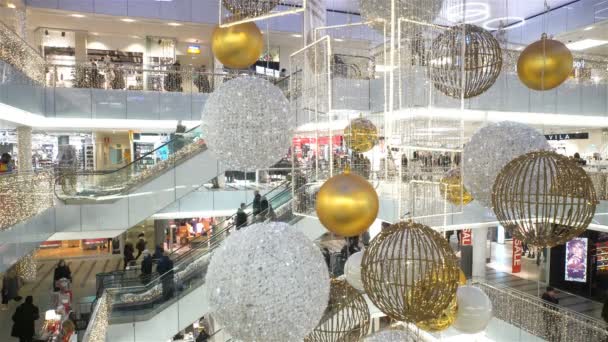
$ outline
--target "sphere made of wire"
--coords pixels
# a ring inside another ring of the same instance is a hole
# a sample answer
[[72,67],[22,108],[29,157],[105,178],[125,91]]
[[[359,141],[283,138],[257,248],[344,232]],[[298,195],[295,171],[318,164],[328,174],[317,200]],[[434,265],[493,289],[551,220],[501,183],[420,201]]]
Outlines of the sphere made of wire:
[[446,239],[430,227],[409,221],[397,223],[384,230],[375,238],[371,242],[369,247],[365,251],[362,262],[362,279],[365,290],[371,301],[384,313],[395,320],[414,323],[439,317],[455,298],[459,277],[459,270],[455,256]]
[[370,150],[375,146],[378,141],[378,131],[375,125],[370,120],[363,118],[356,118],[350,122],[348,126],[344,130],[344,138],[346,146],[356,152],[362,153]]
[[[428,63],[429,74],[435,88],[450,97],[460,99],[464,89],[464,98],[469,98],[477,96],[483,93],[493,85],[500,74],[503,62],[502,53],[499,43],[490,32],[478,26],[469,24],[463,24],[450,28],[434,39],[432,43],[431,56]],[[464,40],[464,71],[463,66],[463,38]]]
[[470,203],[474,199],[470,192],[468,192],[464,186],[461,174],[460,168],[455,168],[448,171],[440,181],[440,193],[443,198],[450,203],[457,206],[466,205]]
[[571,159],[550,151],[536,151],[520,156],[505,165],[496,178],[492,193],[492,205],[498,220],[514,237],[530,245],[540,247],[551,247],[562,244],[585,231],[594,216],[597,200],[593,184],[586,172]]
[[[432,23],[439,14],[443,5],[443,0],[396,0],[395,7],[397,20],[404,19],[414,20],[420,22]],[[369,26],[383,34],[386,26],[387,34],[390,34],[392,11],[391,1],[383,0],[360,0],[360,12],[363,22],[368,22]]]
[[240,18],[254,18],[259,16],[264,15],[272,11],[280,2],[280,0],[222,0],[222,5],[235,16],[237,16]]
[[345,280],[333,279],[331,282],[329,302],[324,314],[317,327],[305,338],[304,342],[339,342],[358,341],[367,334],[370,324],[370,315],[369,308],[362,294],[348,284]]

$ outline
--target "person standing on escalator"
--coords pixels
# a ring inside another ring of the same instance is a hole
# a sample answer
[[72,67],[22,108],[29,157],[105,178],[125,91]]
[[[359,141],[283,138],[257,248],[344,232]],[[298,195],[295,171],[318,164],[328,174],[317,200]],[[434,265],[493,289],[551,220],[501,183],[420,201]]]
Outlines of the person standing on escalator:
[[150,282],[151,278],[153,264],[153,260],[148,250],[144,250],[142,254],[143,254],[143,258],[141,264],[141,278],[142,284],[146,285]]
[[143,232],[138,235],[138,241],[136,244],[136,248],[138,252],[136,257],[135,258],[137,261],[139,257],[140,257],[144,250],[146,250],[146,246],[147,244],[145,240],[145,236]]
[[240,203],[240,207],[237,211],[235,219],[235,226],[237,230],[247,225],[247,215],[244,210],[245,208],[245,203]]
[[256,190],[254,193],[254,197],[252,205],[253,211],[253,216],[255,220],[256,216],[262,212],[261,205],[262,198],[259,192],[259,191]]
[[174,264],[167,254],[164,254],[157,265],[157,272],[161,278],[163,299],[167,300],[173,297],[174,291]]

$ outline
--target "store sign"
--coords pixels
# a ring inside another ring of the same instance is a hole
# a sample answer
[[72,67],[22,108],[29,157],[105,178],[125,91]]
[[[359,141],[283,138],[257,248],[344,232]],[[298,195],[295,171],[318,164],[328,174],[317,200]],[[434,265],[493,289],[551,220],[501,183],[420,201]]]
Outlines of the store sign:
[[523,251],[523,246],[522,241],[514,238],[513,241],[512,263],[512,273],[517,273],[521,272],[521,263]]
[[555,134],[551,134],[545,135],[545,139],[552,141],[570,140],[581,139],[589,139],[589,133],[585,132],[583,133],[571,133]]
[[582,282],[586,282],[587,270],[587,258],[588,238],[574,238],[566,243],[565,278],[566,281]]
[[464,246],[471,246],[472,244],[472,230],[470,229],[464,229],[462,230],[461,239],[461,245]]
[[201,50],[200,45],[189,45],[187,49],[187,53],[190,54],[201,54]]

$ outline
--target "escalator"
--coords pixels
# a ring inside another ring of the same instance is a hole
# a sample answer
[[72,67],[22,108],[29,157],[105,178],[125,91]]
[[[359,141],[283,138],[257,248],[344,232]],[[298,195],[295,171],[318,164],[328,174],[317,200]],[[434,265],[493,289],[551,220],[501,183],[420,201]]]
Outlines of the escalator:
[[[57,170],[54,175],[55,181],[54,188],[48,190],[51,197],[54,190],[55,200],[47,201],[47,196],[41,196],[45,201],[45,207],[38,210],[35,215],[26,217],[20,222],[15,222],[9,227],[2,227],[0,234],[0,248],[3,259],[0,265],[1,272],[20,258],[38,247],[40,243],[49,239],[80,238],[78,234],[88,237],[117,235],[163,209],[207,182],[223,172],[217,159],[206,148],[198,127],[182,134],[125,166],[112,171],[74,172],[67,168]],[[153,166],[149,166],[151,157],[155,162]]]
[[[206,270],[213,251],[221,242],[235,230],[234,216],[219,224],[219,228],[209,237],[200,237],[169,255],[175,265],[172,271],[164,275],[154,274],[150,283],[143,284],[138,272],[121,271],[97,275],[99,301],[109,299],[111,306],[108,316],[107,341],[165,341],[178,332],[208,312],[204,282]],[[292,190],[288,183],[284,183],[266,194],[270,205],[276,212],[275,220],[293,224],[302,218],[292,216],[290,210],[292,195]],[[248,212],[248,223],[268,221],[269,218],[253,217],[253,213]],[[104,319],[99,314],[92,319]],[[252,203],[245,210],[250,211]],[[89,323],[90,327],[96,325]],[[172,282],[169,277],[174,277]]]

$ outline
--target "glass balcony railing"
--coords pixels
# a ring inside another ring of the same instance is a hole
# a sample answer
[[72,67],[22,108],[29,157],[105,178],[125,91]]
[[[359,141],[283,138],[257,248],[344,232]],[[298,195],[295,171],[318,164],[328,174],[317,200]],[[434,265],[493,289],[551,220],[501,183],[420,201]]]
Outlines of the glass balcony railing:
[[84,200],[89,199],[97,201],[104,199],[115,199],[127,193],[129,189],[138,186],[172,168],[196,154],[207,149],[201,137],[200,128],[196,127],[182,134],[176,134],[175,138],[140,157],[122,168],[110,171],[75,172],[67,168],[58,168],[57,186],[55,188],[55,193],[60,200]]
[[[153,273],[149,278],[143,277],[136,271],[113,272],[97,275],[98,299],[91,322],[87,330],[86,336],[105,334],[105,327],[111,322],[116,324],[123,323],[132,323],[152,318],[156,313],[169,308],[171,304],[184,305],[193,305],[181,301],[186,295],[203,284],[208,264],[212,253],[235,228],[235,216],[233,216],[215,226],[222,227],[212,231],[211,236],[202,236],[192,241],[189,245],[175,251],[169,255],[174,264],[174,268],[165,274]],[[281,215],[277,217],[272,214],[290,203],[292,191],[290,182],[286,182],[265,194],[273,210],[254,216],[252,212],[252,202],[245,209],[249,224],[271,220],[289,220],[289,215]],[[178,318],[176,329],[181,326],[192,322],[179,322],[179,315],[171,315]],[[170,328],[171,322],[165,322],[165,328]],[[97,323],[98,320],[105,321],[106,325]],[[94,341],[85,337],[85,341]],[[246,229],[245,225],[240,229]]]

